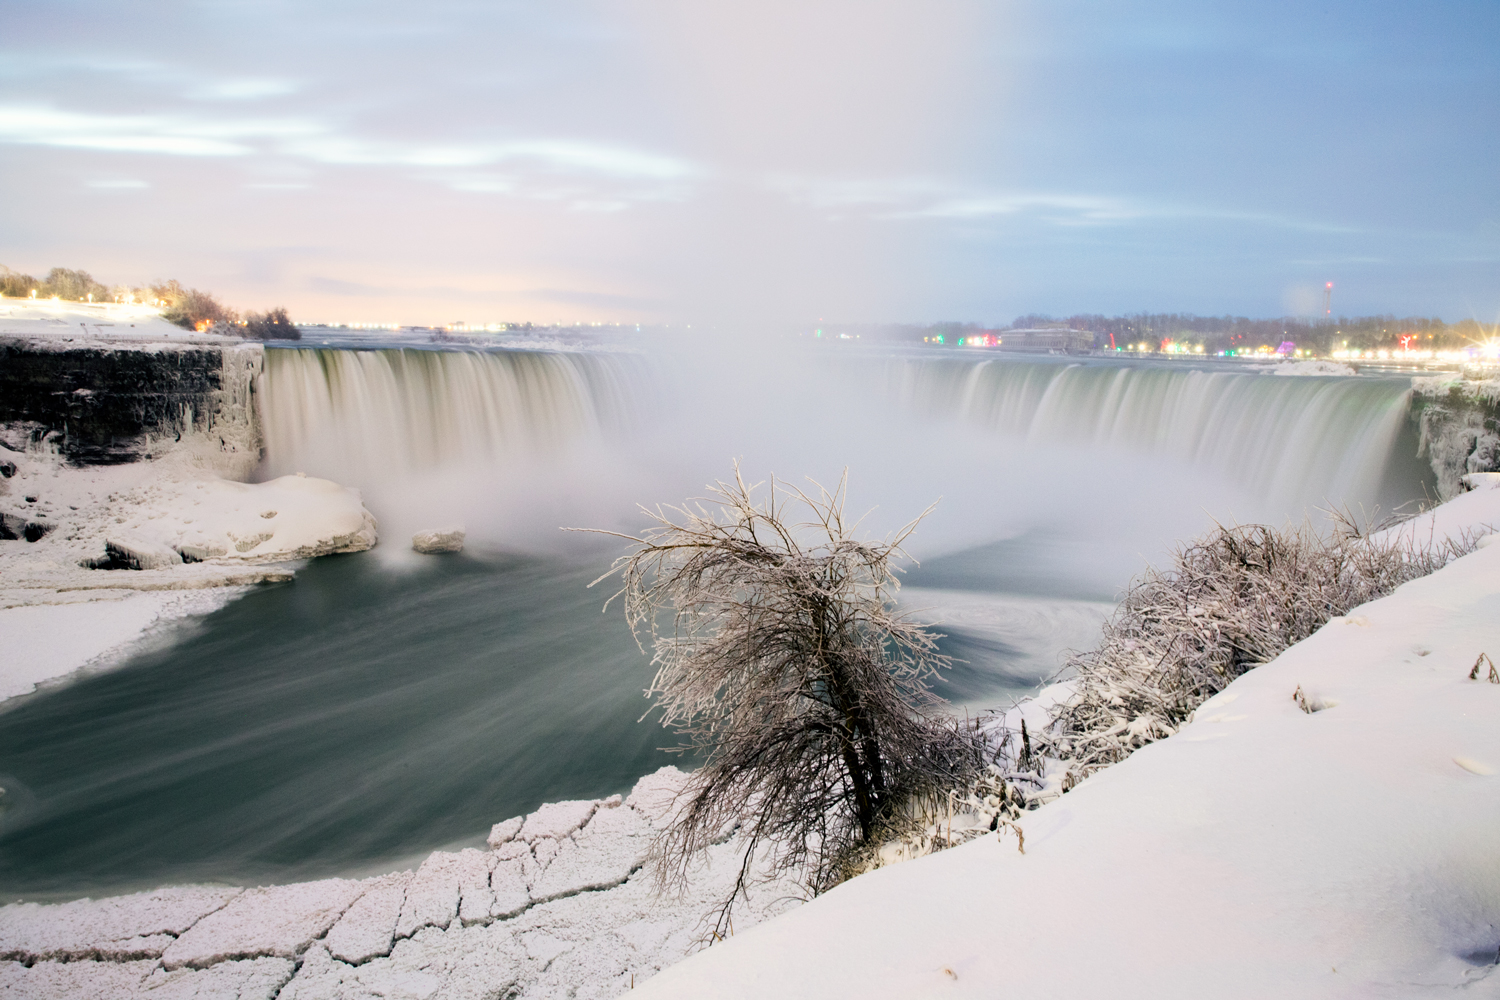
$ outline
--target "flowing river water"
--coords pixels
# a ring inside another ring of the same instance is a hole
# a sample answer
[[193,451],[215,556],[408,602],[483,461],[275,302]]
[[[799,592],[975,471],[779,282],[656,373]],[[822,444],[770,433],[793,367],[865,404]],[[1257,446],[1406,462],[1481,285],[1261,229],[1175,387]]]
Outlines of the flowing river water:
[[[301,471],[361,487],[382,528],[377,550],[310,562],[292,584],[258,588],[112,670],[8,704],[0,713],[0,897],[62,898],[188,881],[263,883],[402,868],[436,848],[480,842],[490,824],[550,800],[609,795],[666,762],[671,735],[643,716],[651,669],[618,613],[600,614],[606,587],[586,588],[620,550],[616,540],[557,532],[559,525],[639,530],[635,502],[679,502],[741,458],[749,475],[834,480],[848,467],[853,504],[881,534],[945,495],[918,533],[902,599],[915,613],[943,621],[944,649],[962,660],[938,690],[961,712],[1008,704],[1057,670],[1063,650],[1090,645],[1116,594],[1141,567],[1217,519],[1282,521],[1331,502],[1389,506],[1422,495],[1428,483],[1406,420],[1407,382],[1380,378],[1281,378],[1230,367],[860,354],[738,358],[729,375],[721,359],[581,352],[294,348],[269,350],[258,401],[266,437],[265,477]],[[417,557],[404,547],[414,529],[465,524],[471,544],[461,556]]]

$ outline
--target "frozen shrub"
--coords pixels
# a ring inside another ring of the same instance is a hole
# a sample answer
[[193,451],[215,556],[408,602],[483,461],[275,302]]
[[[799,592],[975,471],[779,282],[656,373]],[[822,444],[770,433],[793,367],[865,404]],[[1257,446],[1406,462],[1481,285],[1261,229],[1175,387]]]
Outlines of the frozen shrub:
[[841,880],[850,856],[901,815],[910,803],[967,783],[982,766],[981,747],[973,733],[942,715],[925,682],[950,661],[936,651],[935,635],[896,613],[894,561],[904,556],[900,546],[921,518],[883,541],[859,541],[844,514],[845,484],[810,495],[778,481],[759,499],[736,471],[734,482],[715,484],[711,497],[685,506],[645,511],[654,523],[616,563],[626,615],[638,638],[650,634],[657,672],[650,688],[663,724],[676,729],[702,761],[680,799],[677,819],[655,846],[665,884],[681,886],[701,852],[738,826],[747,844],[739,880],[719,919],[723,922],[754,865],[801,878],[814,894]]
[[1150,570],[1132,585],[1106,628],[1099,648],[1070,658],[1075,695],[1059,709],[1047,734],[1048,753],[1067,766],[1065,786],[1180,728],[1198,706],[1245,672],[1276,657],[1289,646],[1309,636],[1331,618],[1391,592],[1402,583],[1426,575],[1473,548],[1474,539],[1415,541],[1409,532],[1361,533],[1352,529],[1352,519],[1342,517],[1339,530],[1320,535],[1310,524],[1279,530],[1260,525],[1220,527],[1176,552],[1170,571]]
[[301,332],[291,321],[286,310],[282,308],[275,308],[263,313],[250,312],[246,314],[244,326],[241,331],[242,335],[248,338],[260,340],[301,340]]
[[1175,733],[1201,704],[1246,672],[1270,660],[1332,619],[1433,571],[1474,548],[1477,535],[1421,541],[1409,530],[1372,532],[1358,530],[1352,516],[1335,515],[1337,530],[1321,534],[1309,524],[1280,530],[1260,525],[1220,527],[1175,552],[1170,570],[1151,570],[1132,583],[1094,651],[1072,654],[1062,674],[1072,686],[1072,695],[1052,709],[1035,729],[1012,731],[996,726],[997,715],[979,722],[991,746],[984,770],[939,795],[912,801],[853,862],[849,874],[947,847],[1009,824],[1023,812],[1055,798],[1095,771],[1122,760],[1142,746]]

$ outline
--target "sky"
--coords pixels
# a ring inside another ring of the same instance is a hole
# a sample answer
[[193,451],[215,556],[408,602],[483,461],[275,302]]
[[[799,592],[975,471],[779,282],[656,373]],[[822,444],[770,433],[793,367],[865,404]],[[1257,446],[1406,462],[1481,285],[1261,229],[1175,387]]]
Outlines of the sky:
[[584,2],[158,0],[150,5],[54,0],[5,4],[0,59],[0,264],[36,275],[53,266],[83,267],[110,284],[174,277],[243,309],[285,305],[300,322],[670,322],[733,326],[822,321],[1009,322],[1018,315],[1168,311],[1259,316],[1314,315],[1331,280],[1334,312],[1500,320],[1500,12],[1495,1],[1173,3],[831,0]]

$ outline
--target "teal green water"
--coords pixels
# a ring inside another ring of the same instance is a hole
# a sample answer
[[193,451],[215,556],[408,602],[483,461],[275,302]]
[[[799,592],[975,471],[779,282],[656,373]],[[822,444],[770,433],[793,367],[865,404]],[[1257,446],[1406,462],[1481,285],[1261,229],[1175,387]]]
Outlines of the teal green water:
[[[195,881],[259,884],[390,870],[440,847],[480,842],[491,824],[554,800],[626,792],[640,775],[681,759],[662,751],[673,735],[642,716],[651,668],[630,637],[618,608],[602,616],[603,588],[585,589],[613,554],[567,559],[432,557],[413,569],[394,569],[370,553],[314,560],[289,584],[259,588],[208,617],[174,646],[139,656],[121,668],[22,700],[0,714],[0,785],[8,789],[0,817],[0,899],[68,898]],[[1000,696],[1037,680],[1007,676],[1002,664],[1017,651],[975,646],[954,635],[949,650],[973,661],[953,671],[948,697]]]
[[374,866],[466,838],[481,838],[492,823],[557,798],[601,796],[628,789],[638,776],[674,759],[656,749],[671,737],[657,725],[638,724],[651,671],[618,616],[598,613],[604,594],[584,589],[600,564],[439,556],[413,571],[393,571],[367,554],[315,560],[290,584],[260,588],[212,615],[189,637],[166,650],[143,655],[123,667],[26,700],[0,715],[0,784],[9,789],[0,823],[0,890],[7,897],[106,891],[190,880],[282,881]]

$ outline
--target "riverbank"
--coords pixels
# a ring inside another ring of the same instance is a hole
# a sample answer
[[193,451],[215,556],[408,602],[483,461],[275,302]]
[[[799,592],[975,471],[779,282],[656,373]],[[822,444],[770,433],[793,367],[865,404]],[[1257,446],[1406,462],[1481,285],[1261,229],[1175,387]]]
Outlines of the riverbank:
[[0,449],[5,477],[0,480],[0,627],[6,654],[0,670],[0,700],[31,692],[35,686],[105,662],[151,630],[178,618],[209,613],[249,585],[292,580],[295,561],[326,554],[366,550],[377,542],[376,524],[357,492],[324,480],[294,475],[256,485],[220,478],[210,464],[198,463],[189,447],[155,460],[114,465],[74,467],[49,452]]

